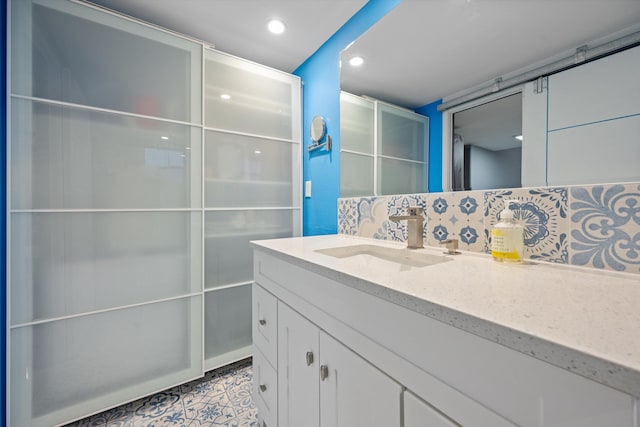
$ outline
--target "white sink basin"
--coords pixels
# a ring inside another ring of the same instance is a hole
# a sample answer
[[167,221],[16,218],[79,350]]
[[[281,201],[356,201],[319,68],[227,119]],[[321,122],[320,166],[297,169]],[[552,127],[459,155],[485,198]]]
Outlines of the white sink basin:
[[403,248],[399,249],[366,244],[358,245],[320,249],[314,252],[338,258],[361,257],[374,257],[380,259],[397,263],[403,265],[415,267],[425,267],[453,260],[442,255],[437,255],[420,250]]

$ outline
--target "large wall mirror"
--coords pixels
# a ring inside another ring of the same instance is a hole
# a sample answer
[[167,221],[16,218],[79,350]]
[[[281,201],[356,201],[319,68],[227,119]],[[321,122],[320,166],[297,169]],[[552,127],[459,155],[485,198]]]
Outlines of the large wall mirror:
[[[425,1],[405,0],[341,54],[341,89],[351,94],[368,97],[414,111],[443,98],[442,186],[444,191],[596,183],[640,180],[640,80],[635,78],[640,72],[640,3],[636,0],[558,0],[545,2],[485,0]],[[364,59],[360,66],[350,66],[350,60],[356,56]]]

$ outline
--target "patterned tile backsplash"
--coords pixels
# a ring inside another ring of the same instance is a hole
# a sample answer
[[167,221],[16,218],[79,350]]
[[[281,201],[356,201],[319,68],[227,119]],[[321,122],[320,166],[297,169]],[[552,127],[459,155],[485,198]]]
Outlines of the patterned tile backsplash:
[[518,200],[511,205],[517,222],[525,228],[525,257],[544,261],[640,274],[640,183],[600,185],[457,192],[346,198],[338,200],[338,233],[384,240],[407,241],[407,226],[405,220],[398,223],[387,220],[389,216],[406,214],[408,207],[422,206],[425,219],[423,235],[426,246],[437,246],[439,242],[451,238],[459,239],[460,250],[490,253],[490,232],[507,200]]

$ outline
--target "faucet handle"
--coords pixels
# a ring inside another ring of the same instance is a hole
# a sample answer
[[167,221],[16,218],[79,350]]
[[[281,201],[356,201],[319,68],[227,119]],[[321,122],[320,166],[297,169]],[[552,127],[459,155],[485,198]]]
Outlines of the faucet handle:
[[458,239],[448,239],[446,240],[440,241],[439,245],[445,245],[447,250],[443,253],[450,255],[456,255],[462,253],[457,250],[459,242]]

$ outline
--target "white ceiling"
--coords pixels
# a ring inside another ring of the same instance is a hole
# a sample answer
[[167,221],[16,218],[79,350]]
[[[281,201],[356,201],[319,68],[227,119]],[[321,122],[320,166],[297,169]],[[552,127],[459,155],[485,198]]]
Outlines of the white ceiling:
[[[200,40],[214,45],[218,50],[263,64],[287,72],[292,72],[308,58],[367,2],[367,0],[90,0],[93,3]],[[284,21],[288,29],[283,35],[273,35],[266,30],[267,21],[273,18],[278,18]]]
[[[640,0],[404,0],[342,54],[341,86],[344,90],[359,95],[364,94],[409,108],[415,108],[457,93],[544,60],[561,53],[572,53],[578,47],[623,29],[640,30]],[[361,68],[349,68],[345,60],[354,55],[362,55],[366,62]]]

